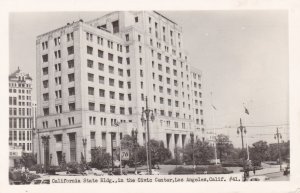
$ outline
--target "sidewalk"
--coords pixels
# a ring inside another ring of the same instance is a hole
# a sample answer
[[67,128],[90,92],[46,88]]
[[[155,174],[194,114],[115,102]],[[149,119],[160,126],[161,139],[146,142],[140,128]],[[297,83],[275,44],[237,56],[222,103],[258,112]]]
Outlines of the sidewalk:
[[[273,167],[271,168],[265,168],[261,170],[257,170],[255,171],[255,175],[263,175],[272,173],[276,173],[281,172],[279,167]],[[253,171],[250,171],[249,174],[250,176],[254,176],[254,175]]]

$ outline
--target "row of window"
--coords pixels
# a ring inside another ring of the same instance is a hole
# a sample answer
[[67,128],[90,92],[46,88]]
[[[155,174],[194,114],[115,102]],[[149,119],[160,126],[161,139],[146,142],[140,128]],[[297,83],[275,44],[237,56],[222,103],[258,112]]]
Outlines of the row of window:
[[[68,106],[69,112],[74,111],[76,110],[76,106],[75,103],[69,103]],[[55,106],[56,114],[62,113],[63,112],[62,110],[62,106],[63,105],[59,104]],[[44,116],[48,116],[49,114],[49,107],[45,107],[44,106],[43,111]]]
[[[17,93],[17,89],[11,89],[10,87],[9,92],[10,93]],[[23,94],[25,94],[25,90],[23,89],[18,89],[18,93]],[[26,90],[26,94],[31,94],[31,90]]]
[[[52,40],[54,41],[54,45],[57,46],[61,44],[61,37],[56,37]],[[67,38],[67,42],[68,42],[74,39],[73,32],[69,33],[68,32],[66,36]],[[49,49],[48,48],[48,41],[44,41],[41,43],[42,49],[43,50]]]
[[20,140],[18,141],[32,140],[32,131],[9,131],[9,140],[12,141],[12,140],[15,141]]
[[[19,144],[19,145],[18,144],[18,143],[11,143],[13,142],[11,141],[10,140],[9,145],[11,145],[15,146],[22,146],[22,150],[25,151],[31,151],[32,149],[32,143],[20,143]],[[16,152],[10,152],[10,156],[16,156],[15,153]],[[27,147],[27,148],[26,150],[25,147]],[[27,144],[27,146],[25,145]]]
[[[28,115],[26,116],[31,116],[31,108],[19,108],[19,114],[17,114],[17,108],[9,108],[9,115],[18,115],[23,116]],[[25,112],[26,109],[26,114]]]
[[9,118],[9,128],[32,128],[32,118]]
[[[91,33],[89,32],[86,32],[86,40],[90,42],[93,42],[93,36],[95,36]],[[104,38],[103,38],[99,36],[97,36],[97,44],[103,46],[104,42]],[[107,47],[111,49],[114,49],[114,42],[110,40],[107,40]],[[116,43],[117,47],[117,51],[118,51],[122,53],[123,49],[123,46],[120,44]]]

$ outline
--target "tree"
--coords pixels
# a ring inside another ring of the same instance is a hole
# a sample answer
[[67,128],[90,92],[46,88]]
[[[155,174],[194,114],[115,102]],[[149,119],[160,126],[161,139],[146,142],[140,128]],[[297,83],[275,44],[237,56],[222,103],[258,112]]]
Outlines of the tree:
[[91,154],[92,158],[90,164],[91,167],[95,167],[96,168],[101,169],[108,166],[110,162],[111,158],[110,154],[105,151],[106,150],[100,147],[97,148],[91,151]]
[[152,164],[153,165],[160,163],[162,163],[166,160],[170,158],[171,158],[171,151],[164,147],[164,145],[163,141],[151,140],[150,141],[150,148],[151,152]]
[[252,160],[253,165],[255,165],[260,166],[262,161],[264,161],[268,160],[270,156],[269,155],[269,151],[267,142],[265,141],[260,140],[260,141],[253,143],[252,146],[249,151],[250,151],[250,160]]
[[223,134],[219,134],[216,138],[216,143],[217,153],[219,158],[221,162],[224,160],[228,159],[233,151],[233,145],[229,139],[229,137]]
[[214,150],[212,146],[210,146],[208,142],[197,139],[196,143],[192,144],[191,142],[184,147],[183,152],[183,160],[184,162],[192,164],[193,162],[193,152],[194,154],[195,164],[197,165],[204,164],[208,163],[214,156]]
[[24,167],[29,168],[33,167],[32,166],[37,164],[36,156],[35,156],[31,153],[24,153],[23,152],[22,157],[20,161],[23,166],[24,164]]

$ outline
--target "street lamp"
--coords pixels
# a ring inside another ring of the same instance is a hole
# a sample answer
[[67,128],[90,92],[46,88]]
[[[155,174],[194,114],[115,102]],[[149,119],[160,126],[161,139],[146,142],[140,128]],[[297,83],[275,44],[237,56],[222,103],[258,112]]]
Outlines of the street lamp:
[[191,131],[190,135],[192,147],[192,152],[193,166],[194,174],[196,174],[195,160],[194,149],[194,133],[192,132]]
[[244,142],[243,135],[247,133],[246,128],[246,127],[242,125],[242,121],[240,117],[240,125],[237,129],[237,133],[238,135],[241,134],[242,145],[242,149],[243,163],[244,177],[246,180],[246,176],[247,172],[244,170],[246,169],[245,164],[245,158],[243,154],[244,152]]
[[283,138],[282,137],[281,132],[280,134],[278,129],[277,127],[277,131],[274,135],[274,139],[276,140],[277,138],[277,146],[278,152],[279,156],[278,154],[279,158],[278,157],[279,160],[280,168],[280,172],[282,170],[281,159],[281,153],[279,140]]
[[[147,152],[148,158],[148,171],[151,176],[152,172],[152,168],[151,159],[150,140],[150,133],[149,129],[150,130],[149,126],[150,118],[152,122],[153,122],[155,118],[153,112],[153,110],[149,109],[148,104],[148,100],[146,96],[146,109],[142,111],[142,113],[141,120],[143,124],[146,122],[147,134],[147,148],[148,154]],[[144,116],[145,113],[146,119]]]
[[134,137],[134,159],[135,171],[135,175],[137,172],[137,168],[136,164],[137,152],[136,154],[137,146],[137,138],[138,130],[136,129],[134,130],[133,128],[131,132],[133,139]]
[[87,139],[85,138],[83,138],[82,141],[84,149],[84,160],[86,164],[86,151]]

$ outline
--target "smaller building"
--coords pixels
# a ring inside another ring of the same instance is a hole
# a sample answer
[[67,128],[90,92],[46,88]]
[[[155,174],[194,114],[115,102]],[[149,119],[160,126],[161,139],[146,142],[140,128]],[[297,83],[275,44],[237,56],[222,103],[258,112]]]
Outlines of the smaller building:
[[18,165],[18,163],[22,156],[22,152],[23,152],[22,146],[9,146],[9,167],[17,167]]
[[9,75],[9,144],[10,148],[14,150],[13,152],[21,146],[24,153],[32,153],[32,130],[33,124],[32,115],[32,79],[29,74],[23,73],[19,68],[15,71]]

